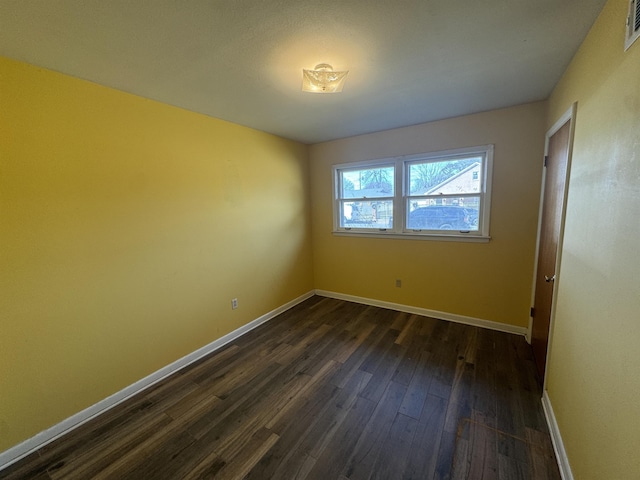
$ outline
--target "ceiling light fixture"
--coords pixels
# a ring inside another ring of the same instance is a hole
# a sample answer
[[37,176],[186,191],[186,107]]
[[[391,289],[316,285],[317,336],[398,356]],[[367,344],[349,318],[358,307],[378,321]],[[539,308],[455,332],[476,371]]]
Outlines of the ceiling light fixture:
[[302,91],[314,93],[337,93],[342,91],[348,71],[334,71],[331,65],[323,63],[315,66],[314,70],[303,69],[303,78]]

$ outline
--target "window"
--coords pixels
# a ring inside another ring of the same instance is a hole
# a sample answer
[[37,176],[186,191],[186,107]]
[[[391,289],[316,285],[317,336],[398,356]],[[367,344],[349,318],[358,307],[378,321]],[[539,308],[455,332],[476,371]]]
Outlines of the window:
[[493,145],[386,159],[334,166],[335,197],[334,208],[334,232],[349,235],[370,235],[420,238],[421,237],[444,238],[448,237],[480,240],[489,238],[490,187]]
[[393,210],[395,183],[395,164],[382,164],[369,168],[339,169],[339,195],[338,206],[341,220],[340,227],[347,229],[355,228],[362,229],[375,229],[380,230],[393,229]]

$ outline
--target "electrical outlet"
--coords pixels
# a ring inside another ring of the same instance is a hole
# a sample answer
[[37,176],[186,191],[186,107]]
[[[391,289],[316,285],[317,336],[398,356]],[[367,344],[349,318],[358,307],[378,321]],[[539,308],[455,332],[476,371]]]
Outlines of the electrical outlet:
[[238,307],[238,300],[239,299],[235,298],[231,300],[231,303],[232,309],[237,309]]
[[395,281],[395,285],[397,288],[401,288],[402,284],[402,283],[401,279],[396,279]]

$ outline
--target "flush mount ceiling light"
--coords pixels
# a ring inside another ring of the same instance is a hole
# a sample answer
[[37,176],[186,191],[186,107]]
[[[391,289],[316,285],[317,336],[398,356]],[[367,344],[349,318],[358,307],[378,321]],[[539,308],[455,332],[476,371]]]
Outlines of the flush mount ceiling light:
[[348,71],[334,71],[331,65],[323,63],[315,66],[313,70],[303,69],[303,78],[302,91],[314,93],[337,93],[342,91]]

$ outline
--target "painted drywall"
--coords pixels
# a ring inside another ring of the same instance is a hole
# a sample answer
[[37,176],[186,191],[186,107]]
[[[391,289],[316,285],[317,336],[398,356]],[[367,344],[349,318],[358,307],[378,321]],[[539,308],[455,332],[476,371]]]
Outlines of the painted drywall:
[[607,4],[550,98],[547,125],[551,126],[574,101],[578,103],[560,276],[557,283],[556,309],[547,374],[547,388],[574,477],[581,480],[620,479],[638,479],[640,475],[640,310],[640,152],[640,41],[624,53],[624,33],[628,2],[624,0],[610,0]]
[[[0,451],[9,448],[262,315],[313,289],[309,210],[307,146],[246,128],[165,105],[0,57]],[[231,298],[239,299],[239,309],[231,311]]]
[[[539,102],[515,107],[313,145],[310,150],[315,288],[319,289],[522,327],[528,326],[544,143],[545,104]],[[474,146],[495,144],[490,234],[491,242],[476,243],[336,236],[332,234],[332,165],[374,159]],[[402,281],[401,289],[395,286],[396,278]]]

